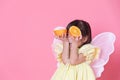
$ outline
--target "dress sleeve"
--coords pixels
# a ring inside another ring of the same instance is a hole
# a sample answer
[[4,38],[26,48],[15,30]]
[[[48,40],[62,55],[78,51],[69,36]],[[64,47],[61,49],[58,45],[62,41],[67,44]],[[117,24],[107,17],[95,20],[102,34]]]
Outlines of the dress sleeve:
[[61,62],[62,61],[62,57],[63,45],[62,43],[55,43],[53,49],[55,56],[58,62]]
[[62,54],[58,54],[56,58],[58,62],[61,62],[62,60]]
[[96,47],[95,47],[91,49],[85,54],[84,54],[86,57],[86,61],[90,63],[99,57],[99,55],[100,49]]
[[86,62],[90,63],[99,57],[100,48],[99,50],[99,48],[94,46],[90,44],[88,44],[84,46],[79,50],[79,53],[83,53],[84,56],[86,56]]

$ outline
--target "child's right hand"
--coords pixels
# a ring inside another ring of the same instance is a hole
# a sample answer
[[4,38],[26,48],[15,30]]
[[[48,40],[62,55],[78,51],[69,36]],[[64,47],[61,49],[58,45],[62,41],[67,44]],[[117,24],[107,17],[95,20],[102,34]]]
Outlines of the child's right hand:
[[64,34],[60,36],[56,36],[55,34],[55,38],[60,40],[64,42],[64,41],[68,41],[68,38],[66,34]]

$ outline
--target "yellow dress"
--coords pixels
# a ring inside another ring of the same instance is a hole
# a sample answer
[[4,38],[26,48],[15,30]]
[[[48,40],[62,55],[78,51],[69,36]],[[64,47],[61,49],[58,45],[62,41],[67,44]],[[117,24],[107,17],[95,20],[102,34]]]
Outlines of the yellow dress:
[[99,48],[96,47],[90,44],[86,44],[82,46],[82,47],[78,49],[78,52],[84,54],[82,55],[86,56],[86,61],[80,64],[76,65],[67,64],[63,64],[61,57],[61,53],[60,53],[62,49],[61,48],[59,52],[58,48],[63,46],[59,44],[58,46],[60,47],[56,47],[55,51],[57,52],[57,60],[59,64],[59,67],[58,65],[57,69],[53,75],[51,79],[52,80],[95,80],[95,76],[93,71],[90,65],[91,62],[95,60],[94,59],[98,58]]

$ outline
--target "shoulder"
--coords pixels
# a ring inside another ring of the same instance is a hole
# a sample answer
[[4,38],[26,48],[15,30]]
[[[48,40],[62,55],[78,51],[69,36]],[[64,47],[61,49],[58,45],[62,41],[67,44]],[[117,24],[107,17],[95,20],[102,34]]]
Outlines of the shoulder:
[[88,49],[96,47],[94,46],[93,45],[89,43],[90,44],[85,44],[81,47],[78,49]]
[[92,51],[97,47],[93,45],[89,43],[90,44],[86,44],[84,45],[78,49],[79,51],[79,53],[87,53],[87,52],[92,50]]

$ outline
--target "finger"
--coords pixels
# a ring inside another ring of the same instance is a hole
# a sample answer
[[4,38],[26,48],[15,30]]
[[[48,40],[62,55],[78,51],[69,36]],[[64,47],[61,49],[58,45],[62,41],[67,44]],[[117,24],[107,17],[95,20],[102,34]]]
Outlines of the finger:
[[62,34],[62,39],[64,36],[64,34]]
[[77,37],[73,36],[74,40],[76,40],[76,38]]
[[78,39],[79,40],[82,38],[79,36]]
[[58,38],[58,36],[54,35],[55,38]]
[[63,37],[59,36],[58,39],[62,40],[62,38]]
[[59,36],[56,36],[56,39],[60,39]]
[[61,37],[62,36],[58,36],[59,40]]
[[62,34],[61,39],[64,39],[64,34]]
[[80,40],[80,36],[79,37],[78,35],[77,40]]
[[70,35],[70,36],[73,40],[74,38],[75,37]]
[[60,36],[56,37],[59,39],[60,39]]
[[57,40],[57,36],[53,36],[56,38]]
[[78,37],[76,37],[76,41],[78,41]]
[[66,37],[66,32],[64,35],[65,39]]
[[63,34],[63,38],[65,38],[65,34]]
[[68,38],[67,34],[65,34],[65,38]]
[[79,38],[81,41],[82,37],[82,36],[80,36]]
[[65,32],[65,37],[67,37],[67,34]]
[[77,42],[79,40],[77,36],[75,39]]

